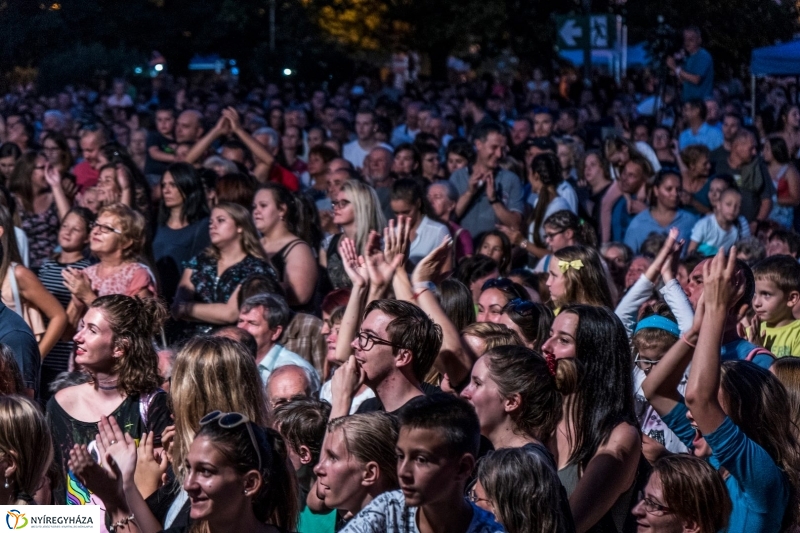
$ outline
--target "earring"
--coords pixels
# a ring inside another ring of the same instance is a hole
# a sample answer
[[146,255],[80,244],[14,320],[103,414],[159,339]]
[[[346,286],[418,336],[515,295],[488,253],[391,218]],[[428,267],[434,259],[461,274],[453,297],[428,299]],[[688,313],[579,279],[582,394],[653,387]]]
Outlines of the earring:
[[10,487],[10,484],[8,478],[5,478],[4,484],[4,488],[7,489],[11,488]]

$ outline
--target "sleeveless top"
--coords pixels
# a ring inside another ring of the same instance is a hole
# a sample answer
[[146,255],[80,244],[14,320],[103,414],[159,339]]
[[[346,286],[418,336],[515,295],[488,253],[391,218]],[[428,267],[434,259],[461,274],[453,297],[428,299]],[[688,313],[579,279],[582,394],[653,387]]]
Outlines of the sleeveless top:
[[326,251],[327,257],[327,271],[329,279],[333,289],[348,288],[352,286],[352,283],[344,270],[343,261],[338,252],[338,246],[343,234],[339,233],[332,238]]
[[[594,525],[586,533],[632,533],[636,531],[637,527],[631,511],[636,502],[636,491],[645,486],[650,470],[649,465],[643,455],[640,455],[639,464],[635,481],[631,485],[617,500],[608,512]],[[567,492],[569,497],[576,488],[580,478],[578,464],[570,464],[558,471],[558,476]]]
[[[296,238],[285,245],[270,257],[270,261],[277,274],[278,279],[282,284],[285,280],[286,264],[286,259],[291,251],[298,245],[307,244],[302,239]],[[321,303],[321,298],[318,298],[318,282],[315,288],[315,293],[309,301],[304,304],[298,305],[290,306],[291,310],[297,312],[313,314],[318,299]]]

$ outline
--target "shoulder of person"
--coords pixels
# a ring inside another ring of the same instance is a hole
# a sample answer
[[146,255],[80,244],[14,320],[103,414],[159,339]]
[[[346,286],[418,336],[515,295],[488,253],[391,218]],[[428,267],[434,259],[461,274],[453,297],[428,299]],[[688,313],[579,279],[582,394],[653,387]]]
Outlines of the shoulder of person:
[[521,178],[516,174],[508,170],[504,169],[500,169],[497,174],[496,180],[506,182],[507,181],[512,184],[515,183],[519,184]]

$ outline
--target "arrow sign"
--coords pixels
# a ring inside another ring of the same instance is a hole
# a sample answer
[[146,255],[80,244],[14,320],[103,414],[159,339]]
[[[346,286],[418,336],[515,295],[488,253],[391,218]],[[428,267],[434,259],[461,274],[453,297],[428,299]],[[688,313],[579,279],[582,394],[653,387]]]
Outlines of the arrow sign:
[[581,39],[583,36],[583,30],[581,26],[576,25],[576,19],[570,17],[561,27],[559,31],[559,35],[566,45],[566,46],[570,48],[578,46],[578,41],[575,39]]

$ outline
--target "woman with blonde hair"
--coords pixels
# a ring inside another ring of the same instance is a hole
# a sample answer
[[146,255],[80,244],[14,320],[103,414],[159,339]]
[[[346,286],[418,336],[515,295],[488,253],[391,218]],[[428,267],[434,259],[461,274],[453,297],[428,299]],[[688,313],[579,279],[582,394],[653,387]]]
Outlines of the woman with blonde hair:
[[100,208],[90,234],[90,251],[100,262],[81,270],[70,267],[62,271],[65,285],[72,294],[72,299],[67,309],[67,314],[71,324],[76,327],[87,308],[99,297],[116,294],[142,298],[153,298],[156,294],[155,279],[149,268],[140,262],[145,242],[146,223],[143,216],[126,205],[118,203]]
[[327,247],[320,251],[320,264],[327,268],[330,279],[334,289],[352,285],[345,271],[338,250],[340,240],[345,237],[355,241],[357,255],[365,255],[368,238],[372,230],[382,234],[386,221],[378,198],[374,189],[365,183],[353,180],[348,180],[343,184],[341,189],[332,203],[334,213],[332,222],[341,228],[341,233],[334,235]]
[[384,412],[374,412],[337,418],[330,421],[318,464],[313,468],[317,479],[309,493],[308,504],[311,509],[321,509],[321,504],[328,509],[335,509],[355,515],[375,498],[385,492],[398,489],[397,460],[395,446],[398,435],[395,419]]
[[37,491],[53,460],[53,444],[47,421],[38,406],[28,399],[17,395],[0,396],[0,474],[4,478],[0,486],[0,502],[4,505],[20,505],[33,504],[33,494]]
[[613,303],[607,274],[599,255],[595,249],[584,246],[570,246],[553,253],[553,259],[549,265],[547,285],[550,292],[552,303],[556,311],[568,304],[582,304],[609,307],[613,307]]
[[188,262],[184,271],[175,296],[172,312],[175,319],[195,322],[187,330],[187,334],[209,332],[213,326],[234,324],[237,320],[239,312],[237,297],[242,281],[253,274],[269,275],[277,282],[277,274],[267,258],[260,242],[248,210],[237,204],[221,201],[211,212],[209,233],[211,246]]

